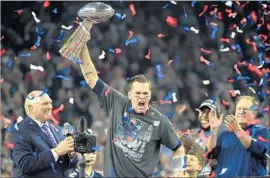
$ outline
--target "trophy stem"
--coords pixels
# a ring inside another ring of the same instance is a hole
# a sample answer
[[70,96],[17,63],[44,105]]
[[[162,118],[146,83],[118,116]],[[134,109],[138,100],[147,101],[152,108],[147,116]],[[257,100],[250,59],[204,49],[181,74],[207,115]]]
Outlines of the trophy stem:
[[80,53],[84,45],[86,44],[89,39],[89,37],[86,37],[86,33],[85,31],[89,32],[91,29],[93,25],[93,23],[89,21],[85,20],[83,20],[83,21],[73,33],[70,38],[66,41],[59,51],[62,56],[68,59],[72,60],[75,58],[79,58]]

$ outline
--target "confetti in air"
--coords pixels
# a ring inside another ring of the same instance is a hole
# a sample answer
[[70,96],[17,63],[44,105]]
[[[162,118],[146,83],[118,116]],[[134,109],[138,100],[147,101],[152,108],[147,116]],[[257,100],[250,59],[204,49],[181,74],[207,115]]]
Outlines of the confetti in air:
[[68,30],[70,30],[74,27],[71,25],[69,26],[61,25],[61,28]]
[[105,54],[106,54],[104,50],[102,50],[101,56],[100,54],[98,58],[100,59],[104,59],[105,58]]
[[35,12],[32,11],[32,14],[36,23],[40,23],[41,22],[36,16]]

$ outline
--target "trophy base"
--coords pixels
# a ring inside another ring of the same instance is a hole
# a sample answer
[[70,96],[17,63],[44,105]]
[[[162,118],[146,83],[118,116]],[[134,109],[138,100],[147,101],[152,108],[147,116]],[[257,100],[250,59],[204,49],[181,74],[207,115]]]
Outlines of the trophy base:
[[82,49],[87,42],[90,38],[91,37],[87,37],[86,32],[88,32],[91,30],[93,23],[86,20],[83,20],[83,21],[79,26],[74,32],[71,36],[64,44],[59,51],[62,56],[70,60],[73,60],[79,58],[80,52],[81,54]]

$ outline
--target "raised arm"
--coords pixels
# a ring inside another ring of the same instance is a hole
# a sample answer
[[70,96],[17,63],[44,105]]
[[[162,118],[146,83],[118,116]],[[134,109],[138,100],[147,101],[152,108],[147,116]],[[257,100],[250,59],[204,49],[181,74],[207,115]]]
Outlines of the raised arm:
[[82,50],[80,54],[80,58],[83,62],[83,64],[80,64],[80,67],[83,75],[86,82],[89,86],[90,88],[94,89],[99,78],[97,72],[90,56],[90,54],[86,45],[85,45]]

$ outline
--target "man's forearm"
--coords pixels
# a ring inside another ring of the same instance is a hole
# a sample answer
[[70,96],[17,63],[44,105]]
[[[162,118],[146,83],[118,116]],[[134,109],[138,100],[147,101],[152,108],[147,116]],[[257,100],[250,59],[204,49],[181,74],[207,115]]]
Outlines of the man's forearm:
[[207,150],[209,151],[213,149],[216,145],[217,141],[218,129],[212,129],[212,134],[209,139],[207,143]]
[[247,149],[250,147],[251,142],[251,138],[244,130],[240,129],[236,130],[235,129],[235,133],[238,138],[244,147]]
[[85,45],[82,50],[81,54],[80,55],[80,59],[83,60],[83,64],[80,64],[81,70],[85,80],[88,85],[93,89],[95,86],[98,79],[98,75],[94,65],[90,56],[90,54],[88,50],[86,45]]
[[184,156],[185,156],[185,152],[183,144],[182,146],[178,148],[178,149],[173,152],[173,157]]

